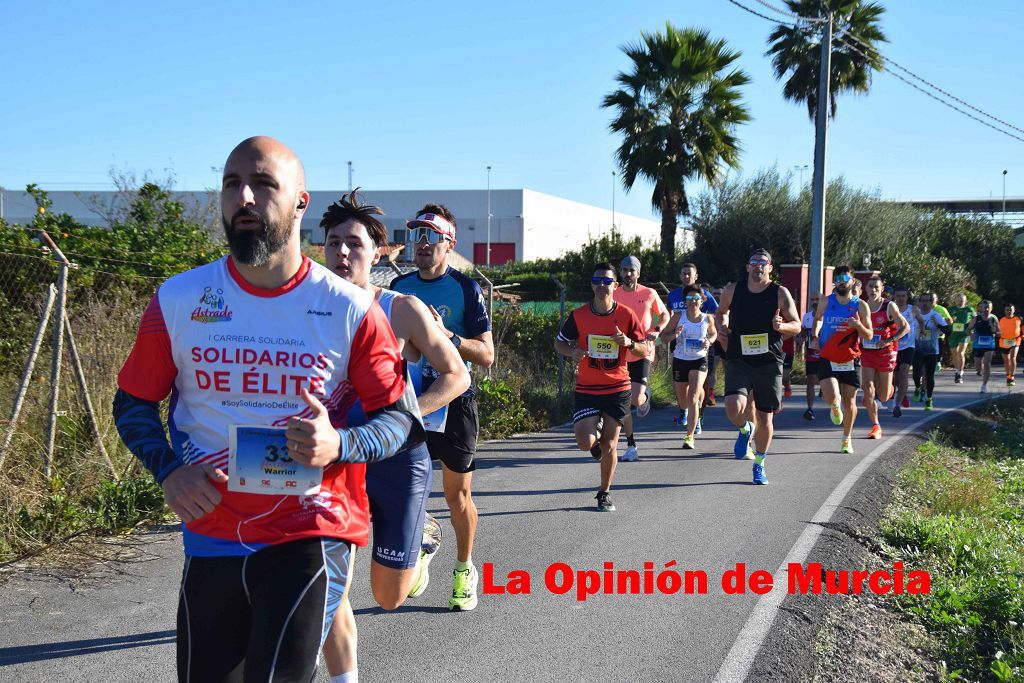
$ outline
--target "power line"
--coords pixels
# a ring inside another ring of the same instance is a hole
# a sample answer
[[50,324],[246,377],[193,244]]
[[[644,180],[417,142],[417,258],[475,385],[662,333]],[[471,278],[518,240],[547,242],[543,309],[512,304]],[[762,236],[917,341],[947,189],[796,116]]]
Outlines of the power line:
[[882,54],[876,49],[855,36],[854,34],[848,33],[844,37],[852,40],[862,47],[875,53],[880,59],[902,71],[962,105],[987,117],[1007,127],[1022,133],[1024,133],[1024,129],[1014,125],[1006,121],[988,113],[956,96],[914,72]]
[[[1004,134],[1021,142],[1024,142],[1024,138],[1013,133],[998,127],[943,99],[923,88],[892,70],[891,69],[888,73],[927,96],[944,105],[996,131]],[[857,47],[846,42],[842,39],[836,39],[836,42],[842,44],[866,58],[871,57]]]
[[[894,66],[938,92],[970,109],[1011,129],[1024,133],[1024,129],[1020,128],[981,109],[955,96],[887,57],[879,51],[858,38],[848,31],[839,37],[833,39],[869,60],[872,56],[843,39],[849,38],[872,52],[876,58]],[[1024,138],[992,124],[939,97],[890,69],[889,74],[938,102],[994,130],[1024,143]],[[792,23],[788,23],[761,13],[735,0],[726,0],[753,15],[774,23],[796,28]],[[757,2],[776,11],[803,21],[814,21],[813,19],[781,11],[766,2],[755,0]]]
[[782,15],[805,22],[812,23],[824,23],[828,19],[820,18],[805,17],[777,7],[773,5],[765,0],[753,0],[757,3]]
[[759,12],[742,4],[736,0],[726,0],[729,2],[754,15],[773,23],[782,23],[793,28],[793,25],[783,22],[778,19]]

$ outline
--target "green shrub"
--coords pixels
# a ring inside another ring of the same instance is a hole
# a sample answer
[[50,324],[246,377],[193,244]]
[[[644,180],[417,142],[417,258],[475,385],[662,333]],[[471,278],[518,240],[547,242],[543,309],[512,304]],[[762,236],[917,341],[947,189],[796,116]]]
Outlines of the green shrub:
[[503,380],[491,379],[480,382],[477,386],[477,392],[481,437],[486,439],[503,438],[519,433],[532,431],[539,426],[537,421],[526,408],[519,389]]

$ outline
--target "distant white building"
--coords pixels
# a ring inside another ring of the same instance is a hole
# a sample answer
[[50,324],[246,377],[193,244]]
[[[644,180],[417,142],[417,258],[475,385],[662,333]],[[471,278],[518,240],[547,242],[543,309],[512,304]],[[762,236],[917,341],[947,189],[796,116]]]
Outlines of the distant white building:
[[[427,202],[445,204],[457,219],[457,253],[479,265],[487,263],[487,244],[490,239],[490,260],[491,264],[556,257],[565,251],[577,249],[592,237],[598,237],[612,230],[613,215],[610,210],[527,189],[504,190],[365,191],[365,201],[381,206],[386,213],[383,221],[390,231],[389,238],[395,242],[405,242],[405,224]],[[55,191],[49,193],[54,212],[66,213],[86,224],[103,226],[122,197],[115,192]],[[301,228],[304,240],[317,244],[323,243],[323,233],[318,224],[325,209],[344,193],[340,191],[311,191],[311,201]],[[660,234],[660,221],[617,213],[613,223],[624,237],[640,236],[645,242],[656,243]],[[3,191],[3,214],[7,222],[23,224],[30,222],[35,212],[35,203],[27,193]],[[197,215],[206,217],[215,224],[219,207],[216,195],[210,192],[174,192],[175,198]],[[488,193],[491,207],[490,233],[488,237]],[[680,229],[682,240],[690,241],[689,232]]]

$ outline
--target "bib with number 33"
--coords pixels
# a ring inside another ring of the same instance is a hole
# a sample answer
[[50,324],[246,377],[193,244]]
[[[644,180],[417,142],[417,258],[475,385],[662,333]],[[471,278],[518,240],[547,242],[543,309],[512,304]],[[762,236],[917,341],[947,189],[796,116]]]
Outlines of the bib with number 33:
[[323,475],[323,468],[303,465],[291,459],[288,452],[285,428],[254,425],[229,425],[229,478],[227,486],[229,491],[277,495],[315,495],[319,493]]

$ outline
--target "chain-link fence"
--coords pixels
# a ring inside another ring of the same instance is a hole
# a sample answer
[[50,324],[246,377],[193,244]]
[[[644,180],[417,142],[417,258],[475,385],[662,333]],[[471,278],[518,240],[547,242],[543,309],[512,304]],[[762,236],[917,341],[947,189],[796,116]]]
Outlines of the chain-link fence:
[[111,417],[111,399],[116,389],[116,374],[133,344],[138,321],[152,292],[163,278],[104,271],[96,264],[79,264],[66,258],[55,244],[0,244],[0,523],[3,533],[0,550],[19,544],[11,539],[34,535],[32,525],[60,526],[59,515],[73,513],[65,501],[92,496],[105,482],[122,480],[136,465],[120,441]]

